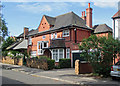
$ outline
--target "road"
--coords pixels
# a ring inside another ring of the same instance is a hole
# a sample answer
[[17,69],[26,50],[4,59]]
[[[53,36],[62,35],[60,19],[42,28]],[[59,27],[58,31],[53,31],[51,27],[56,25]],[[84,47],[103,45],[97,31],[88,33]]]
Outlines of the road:
[[27,86],[30,86],[36,84],[39,86],[44,84],[48,86],[49,85],[53,86],[53,83],[56,86],[56,85],[65,86],[86,86],[86,83],[89,86],[107,86],[105,85],[114,86],[120,86],[120,82],[118,81],[113,81],[110,79],[106,80],[108,79],[96,79],[93,77],[85,77],[85,74],[80,75],[78,76],[74,74],[74,70],[72,69],[67,69],[55,70],[45,71],[38,69],[29,68],[25,67],[18,67],[13,65],[9,65],[3,64],[5,65],[0,66],[0,80],[2,77],[2,82],[0,82],[0,84],[6,84],[2,86],[22,86],[27,84]]
[[68,83],[59,81],[45,78],[34,76],[28,75],[20,72],[9,70],[4,70],[3,68],[2,73],[2,84],[70,84]]

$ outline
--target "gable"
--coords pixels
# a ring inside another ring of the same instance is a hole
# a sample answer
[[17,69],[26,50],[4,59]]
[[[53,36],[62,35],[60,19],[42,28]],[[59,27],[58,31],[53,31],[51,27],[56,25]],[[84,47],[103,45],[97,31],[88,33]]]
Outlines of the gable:
[[43,16],[39,26],[38,29],[39,33],[40,32],[44,31],[49,30],[50,26],[50,25],[46,19],[45,16]]
[[115,14],[114,14],[112,18],[120,17],[120,10]]

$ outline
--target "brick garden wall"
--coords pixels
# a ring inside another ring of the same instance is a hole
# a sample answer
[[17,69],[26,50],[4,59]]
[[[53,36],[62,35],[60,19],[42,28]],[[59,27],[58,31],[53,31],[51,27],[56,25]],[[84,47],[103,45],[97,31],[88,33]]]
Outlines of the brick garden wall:
[[8,56],[4,57],[3,56],[2,63],[12,64],[14,65],[18,65],[22,66],[23,64],[23,59],[21,58],[14,58],[14,59]]

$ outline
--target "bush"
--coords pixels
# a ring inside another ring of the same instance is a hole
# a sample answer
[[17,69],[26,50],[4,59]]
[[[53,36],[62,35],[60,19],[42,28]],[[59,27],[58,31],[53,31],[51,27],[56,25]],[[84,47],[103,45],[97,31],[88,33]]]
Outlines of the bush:
[[8,52],[9,51],[2,51],[2,55],[3,57],[7,56]]
[[70,68],[71,66],[71,59],[59,59],[59,64],[60,68]]
[[53,69],[55,64],[55,60],[48,59],[47,62],[48,66],[48,70],[49,70]]

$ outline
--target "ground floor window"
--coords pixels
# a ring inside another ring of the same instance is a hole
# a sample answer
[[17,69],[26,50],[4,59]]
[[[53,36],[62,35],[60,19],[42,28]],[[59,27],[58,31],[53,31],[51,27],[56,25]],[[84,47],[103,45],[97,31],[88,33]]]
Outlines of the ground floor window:
[[31,51],[31,57],[36,57],[36,51]]
[[68,49],[70,48],[66,49],[66,58],[70,58],[70,49]]
[[52,59],[56,60],[55,61],[55,62],[59,62],[59,58],[60,59],[64,58],[64,49],[53,49],[52,52]]

